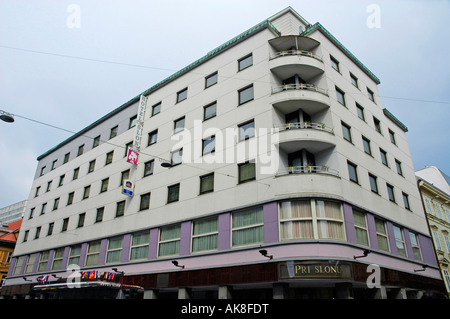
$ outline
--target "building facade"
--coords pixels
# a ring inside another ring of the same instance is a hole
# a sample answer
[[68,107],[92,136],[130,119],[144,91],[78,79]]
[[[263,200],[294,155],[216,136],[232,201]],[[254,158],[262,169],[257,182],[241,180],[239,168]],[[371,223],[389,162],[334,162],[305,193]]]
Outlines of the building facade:
[[15,221],[22,219],[26,208],[27,202],[26,200],[22,201],[2,208],[0,208],[0,224],[8,224]]
[[[319,23],[312,25],[289,7],[216,48],[203,57],[142,93],[40,156],[22,228],[3,295],[21,297],[74,297],[78,294],[158,298],[418,298],[425,291],[440,291],[443,285],[421,203],[405,133],[408,129],[381,105],[377,87],[380,80]],[[74,269],[82,275],[77,289],[66,289]]]
[[448,295],[450,296],[450,208],[450,188],[449,184],[450,178],[436,167],[430,166],[416,172],[418,184],[421,194],[426,215],[433,240],[437,258],[441,271],[442,277],[445,283]]
[[22,223],[21,219],[10,223],[7,225],[2,225],[0,229],[0,287],[3,285],[4,279],[7,275],[9,270],[14,250],[19,232]]

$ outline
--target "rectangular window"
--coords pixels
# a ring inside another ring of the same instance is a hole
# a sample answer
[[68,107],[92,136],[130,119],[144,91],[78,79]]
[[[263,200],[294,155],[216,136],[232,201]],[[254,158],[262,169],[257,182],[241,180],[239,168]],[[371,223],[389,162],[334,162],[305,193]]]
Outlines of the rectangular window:
[[124,157],[127,157],[129,149],[133,146],[133,142],[130,142],[126,144],[125,147],[125,152]]
[[160,102],[152,106],[152,111],[151,116],[153,116],[159,114],[161,110],[161,105],[162,103]]
[[40,235],[41,230],[41,226],[40,226],[36,228],[35,236],[34,239],[38,239]]
[[347,162],[349,177],[350,180],[356,183],[358,183],[357,167],[358,166],[348,161]]
[[101,188],[100,193],[106,192],[107,191],[109,182],[109,178],[105,178],[107,179],[103,179],[101,183]]
[[52,163],[51,170],[54,170],[56,166],[57,160],[54,160]]
[[99,146],[100,142],[100,134],[99,136],[95,137],[93,141],[93,145],[92,148],[94,148],[98,146]]
[[253,85],[252,85],[238,91],[239,95],[239,105],[241,105],[250,101],[254,99],[254,92]]
[[80,261],[81,251],[81,245],[77,245],[75,246],[71,246],[70,249],[69,257],[68,261],[68,265],[79,265]]
[[174,184],[176,185],[168,186],[168,194],[167,203],[170,203],[175,202],[179,200],[179,194],[180,184]]
[[148,146],[149,146],[156,143],[157,141],[158,134],[158,130],[157,129],[149,133],[148,134]]
[[53,210],[57,210],[59,205],[60,198],[56,198],[54,201],[54,203]]
[[34,265],[36,260],[37,254],[31,254],[28,259],[26,263],[25,273],[32,273],[33,271]]
[[105,166],[112,163],[113,159],[113,155],[114,151],[110,151],[112,152],[108,152],[106,155],[106,157]]
[[85,266],[94,266],[98,265],[99,259],[101,242],[99,241],[95,241],[97,242],[92,242],[88,244],[88,248],[87,250]]
[[391,185],[390,184],[386,184],[387,188],[387,191],[389,200],[395,203],[394,187]]
[[67,206],[72,204],[73,203],[74,193],[75,192],[72,192],[68,194]]
[[254,120],[251,120],[251,121],[243,123],[238,126],[239,130],[239,141],[245,140],[255,136],[255,127]]
[[180,149],[172,152],[171,153],[171,165],[173,166],[178,165],[182,163],[183,152],[183,148]]
[[177,93],[177,103],[178,103],[186,99],[187,99],[188,88],[186,88],[182,90]]
[[208,138],[203,140],[202,141],[202,155],[205,155],[209,153],[215,152],[215,136],[212,136]]
[[403,176],[402,168],[401,163],[399,160],[395,159],[396,166],[397,172],[399,175]]
[[404,204],[405,209],[406,209],[410,210],[409,195],[403,192],[402,191],[402,196]]
[[41,177],[42,175],[43,177],[44,173],[46,166],[44,166],[41,168],[40,175]]
[[47,184],[46,192],[49,192],[51,188],[52,182],[53,181],[49,181]]
[[129,179],[130,170],[128,168],[128,170],[121,172],[121,181],[119,186],[123,186],[124,181],[128,179]]
[[31,208],[30,211],[29,219],[32,219],[34,214],[35,208]]
[[125,207],[125,200],[122,201],[118,202],[117,201],[116,208],[116,213],[115,217],[120,217],[124,215]]
[[65,175],[66,174],[64,174],[60,176],[58,187],[62,186],[64,181]]
[[388,130],[391,143],[394,143],[392,144],[396,145],[395,133],[391,130],[389,128]]
[[77,179],[79,174],[79,169],[81,168],[77,167],[79,168],[75,168],[73,172],[73,180],[76,180]]
[[183,117],[174,121],[174,134],[175,134],[183,130],[184,130],[185,126],[185,117]]
[[35,196],[33,197],[37,197],[39,195],[40,187],[39,185],[37,188],[36,186]]
[[50,223],[49,223],[47,235],[48,236],[52,235],[54,227],[54,222]]
[[106,259],[106,263],[117,263],[121,261],[122,249],[122,237],[118,237],[120,238],[109,239],[108,244]]
[[372,92],[368,87],[367,89],[368,97],[371,101],[375,103],[374,94],[373,90]]
[[338,102],[344,106],[346,105],[345,102],[345,95],[344,91],[343,91],[337,87],[335,87],[336,93],[336,97]]
[[398,253],[398,255],[405,257],[407,257],[403,233],[403,230],[400,228],[396,226],[393,226],[394,232],[395,241]]
[[143,176],[145,177],[153,174],[154,164],[154,160],[149,160],[151,161],[146,162],[144,166],[144,174]]
[[351,127],[345,123],[341,121],[343,137],[346,140],[350,142],[352,142],[351,131]]
[[247,163],[238,164],[238,183],[242,183],[254,180],[256,179],[256,167],[255,163],[245,162]]
[[69,161],[70,157],[70,152],[68,153],[66,153],[64,157],[63,164],[67,163]]
[[144,210],[149,209],[150,201],[150,193],[147,193],[140,196],[140,211]]
[[217,83],[218,81],[218,73],[217,71],[212,74],[208,76],[205,77],[205,88],[207,88]]
[[94,171],[96,160],[93,160],[89,162],[88,173],[88,174]]
[[40,255],[37,272],[42,272],[46,271],[48,261],[49,257],[49,251],[45,251],[40,254]]
[[14,267],[13,274],[14,275],[19,275],[21,271],[22,266],[24,261],[24,256],[22,256],[18,258]]
[[356,236],[356,243],[361,245],[368,246],[369,246],[368,233],[367,227],[366,216],[365,214],[356,210],[353,210],[354,224]]
[[65,249],[64,247],[62,248],[60,248],[56,249],[54,255],[51,270],[59,270],[63,269],[63,261]]
[[238,60],[238,71],[241,71],[253,65],[253,59],[252,54],[250,54]]
[[149,243],[149,233],[148,231],[146,232],[136,233],[132,235],[130,254],[130,261],[137,260],[147,259],[148,257]]
[[65,218],[64,220],[63,218],[63,222],[61,232],[63,232],[67,231],[69,222],[69,218]]
[[380,148],[380,154],[381,162],[385,165],[389,167],[387,158],[387,154],[385,150],[384,152],[384,150]]
[[350,73],[350,77],[352,85],[354,85],[357,89],[358,87],[358,79],[354,74]]
[[90,192],[90,186],[91,185],[87,186],[84,188],[83,197],[82,199],[86,199],[89,198]]
[[104,208],[105,207],[99,207],[101,208],[97,208],[96,215],[96,217],[95,222],[97,223],[102,221],[103,220]]
[[136,126],[137,122],[137,115],[135,115],[129,119],[129,129],[130,129]]
[[339,61],[332,56],[330,54],[330,61],[332,68],[339,72],[340,72],[339,65]]
[[377,194],[378,194],[377,177],[369,173],[369,179],[371,191]]
[[192,252],[209,251],[213,250],[217,250],[218,246],[218,217],[208,218],[209,219],[198,220],[193,222],[192,243]]
[[79,146],[78,150],[77,155],[78,156],[82,155],[84,151],[84,144],[80,146]]
[[160,228],[159,239],[159,243],[158,256],[163,257],[161,256],[165,256],[178,255],[179,254],[181,235],[181,224],[170,226]]
[[84,226],[85,219],[86,215],[86,213],[83,213],[79,214],[79,215],[77,227],[79,228]]
[[23,242],[27,242],[29,233],[29,230],[26,230],[24,234],[23,241]]
[[311,239],[314,238],[313,229],[313,223],[311,205],[310,200],[296,200],[294,201],[284,201],[280,203],[280,236],[281,240]]
[[211,174],[200,176],[200,194],[204,194],[209,192],[213,192],[214,190],[214,173],[211,173]]
[[41,207],[41,211],[40,215],[41,215],[45,214],[46,210],[46,207],[47,203],[44,203],[44,205],[43,203]]
[[411,232],[409,232],[410,238],[414,259],[418,261],[422,261],[422,259],[419,242],[416,234]]
[[356,103],[357,116],[362,120],[365,121],[364,108],[358,104]]
[[116,127],[111,128],[110,133],[110,139],[111,139],[117,136],[118,130],[118,126],[114,126]]
[[341,206],[338,202],[316,200],[316,205],[315,207],[317,219],[318,234],[320,239],[328,239],[345,240],[344,226],[342,214],[341,210]]
[[374,126],[376,130],[378,133],[382,134],[381,129],[381,125],[379,120],[375,117],[373,117]]
[[371,153],[370,140],[366,138],[363,135],[362,139],[363,143],[364,152],[370,155],[371,155]]
[[217,101],[213,103],[208,105],[204,107],[204,120],[207,120],[216,116]]
[[234,247],[261,243],[264,242],[264,218],[263,211],[262,207],[258,207],[238,212],[232,214],[232,246]]

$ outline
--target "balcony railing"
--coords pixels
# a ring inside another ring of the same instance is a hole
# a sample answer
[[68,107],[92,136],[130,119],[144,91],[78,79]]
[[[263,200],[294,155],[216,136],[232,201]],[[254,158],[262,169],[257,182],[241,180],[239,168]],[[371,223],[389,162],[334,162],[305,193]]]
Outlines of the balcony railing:
[[306,166],[289,166],[288,168],[282,169],[277,172],[276,176],[281,176],[291,174],[310,174],[308,173],[325,174],[330,175],[339,176],[339,174],[338,170],[330,168],[326,165],[318,166],[304,165]]
[[316,59],[322,62],[322,58],[316,54],[312,52],[303,50],[284,50],[280,52],[277,52],[273,55],[272,55],[271,59],[273,59],[284,56],[299,55],[304,56],[308,56]]
[[325,131],[329,133],[334,134],[333,132],[333,128],[332,127],[328,127],[325,123],[321,123],[301,122],[294,122],[292,123],[288,123],[284,124],[279,127],[280,131],[286,130],[289,129],[313,129],[318,130]]
[[272,93],[276,93],[289,90],[306,90],[315,91],[323,94],[328,96],[327,90],[320,88],[313,84],[284,84],[284,85],[272,88]]

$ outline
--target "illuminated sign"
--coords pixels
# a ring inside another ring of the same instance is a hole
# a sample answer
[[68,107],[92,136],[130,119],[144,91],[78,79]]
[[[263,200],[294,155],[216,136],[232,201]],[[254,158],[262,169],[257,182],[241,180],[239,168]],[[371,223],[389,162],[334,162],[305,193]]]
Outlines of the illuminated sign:
[[137,165],[138,158],[139,154],[138,152],[130,148],[129,150],[128,148],[127,158],[127,162],[129,162],[135,165]]
[[139,152],[142,139],[143,127],[146,108],[147,101],[147,97],[141,94],[138,108],[137,119],[135,129],[135,134],[133,142],[133,149]]
[[352,279],[352,269],[351,264],[340,262],[339,261],[333,262],[299,262],[290,261],[283,263],[279,264],[279,279],[299,279],[303,278],[314,279],[326,279],[324,278],[333,279]]
[[122,187],[122,194],[124,194],[132,197],[134,194],[134,183],[130,180],[124,180]]

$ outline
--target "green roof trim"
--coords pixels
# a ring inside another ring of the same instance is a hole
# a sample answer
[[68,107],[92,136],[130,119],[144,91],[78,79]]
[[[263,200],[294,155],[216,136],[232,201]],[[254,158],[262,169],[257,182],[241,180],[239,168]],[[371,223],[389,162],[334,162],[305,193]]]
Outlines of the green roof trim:
[[269,20],[265,20],[260,23],[247,30],[235,37],[209,52],[204,56],[166,78],[123,104],[99,119],[83,129],[36,158],[38,161],[55,151],[57,149],[68,143],[78,137],[84,134],[94,127],[133,104],[139,101],[141,95],[148,95],[153,92],[172,81],[217,55],[237,44],[248,37],[253,35],[267,28],[280,37],[281,34]]
[[383,108],[383,112],[385,115],[387,117],[398,126],[405,132],[408,132],[408,128],[398,119],[389,111],[385,108]]
[[313,25],[308,26],[306,30],[300,34],[302,35],[306,35],[313,32],[318,29],[323,32],[323,34],[333,42],[352,60],[373,80],[378,84],[380,84],[380,80],[360,61],[342,44],[325,28],[318,22]]

